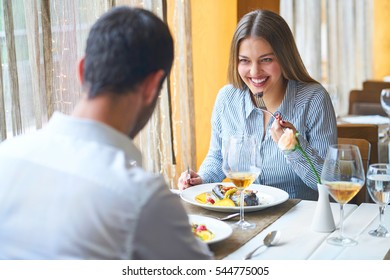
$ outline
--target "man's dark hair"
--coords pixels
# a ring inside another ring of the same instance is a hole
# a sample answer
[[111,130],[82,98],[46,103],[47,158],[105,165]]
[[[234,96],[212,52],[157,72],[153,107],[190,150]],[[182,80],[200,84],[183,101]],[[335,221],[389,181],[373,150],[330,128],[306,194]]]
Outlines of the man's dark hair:
[[161,82],[168,76],[172,65],[173,57],[173,40],[167,25],[159,18],[151,12],[138,8],[123,7],[115,7],[100,17],[92,27],[88,36],[85,54],[84,71],[83,79],[89,98],[95,97],[103,91],[107,91],[119,94],[122,94],[132,90],[150,74],[161,69],[165,71],[165,75]]

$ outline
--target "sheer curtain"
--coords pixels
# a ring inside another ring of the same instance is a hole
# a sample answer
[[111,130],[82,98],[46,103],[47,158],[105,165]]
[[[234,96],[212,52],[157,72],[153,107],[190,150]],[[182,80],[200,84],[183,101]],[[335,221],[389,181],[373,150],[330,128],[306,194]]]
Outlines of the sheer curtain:
[[326,85],[333,85],[338,97],[333,96],[336,111],[340,115],[347,115],[349,90],[361,88],[363,81],[372,77],[372,41],[373,3],[369,0],[346,0],[342,1],[332,0],[280,0],[280,12],[290,26],[295,37],[297,45],[303,60],[310,74],[317,80]]
[[[175,186],[178,176],[186,164],[195,163],[193,124],[193,103],[190,24],[190,0],[102,0],[98,1],[78,0],[0,0],[0,61],[1,65],[0,70],[0,141],[42,128],[55,110],[69,115],[82,94],[80,85],[75,74],[78,60],[82,57],[89,28],[102,13],[114,6],[123,5],[142,7],[151,10],[169,23],[175,40],[175,63],[170,80],[163,87],[158,105],[149,123],[135,139],[136,144],[141,150],[144,156],[144,167],[149,171],[162,173],[171,186]],[[169,15],[168,9],[172,11]]]

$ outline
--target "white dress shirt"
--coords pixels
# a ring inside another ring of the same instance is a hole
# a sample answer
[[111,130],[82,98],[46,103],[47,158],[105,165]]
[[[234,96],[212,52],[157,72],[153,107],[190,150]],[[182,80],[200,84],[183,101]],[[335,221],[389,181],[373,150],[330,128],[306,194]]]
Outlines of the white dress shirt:
[[0,259],[7,259],[209,259],[211,254],[207,247],[196,239],[191,232],[187,216],[179,198],[171,193],[162,177],[142,170],[141,154],[127,136],[102,123],[55,113],[46,127],[34,133],[7,140],[0,144]]

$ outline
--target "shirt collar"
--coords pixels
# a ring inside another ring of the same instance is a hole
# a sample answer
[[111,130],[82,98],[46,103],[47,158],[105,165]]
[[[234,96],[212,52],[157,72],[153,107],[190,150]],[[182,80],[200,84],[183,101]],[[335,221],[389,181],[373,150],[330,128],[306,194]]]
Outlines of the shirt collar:
[[257,109],[255,105],[253,103],[251,97],[251,93],[247,87],[244,91],[245,91],[244,96],[245,116],[247,119],[252,112],[252,111]]
[[[111,146],[124,151],[132,159],[130,160],[136,162],[136,165],[142,167],[142,155],[131,139],[126,135],[103,123],[89,119],[78,118],[58,112],[54,112],[47,126],[48,130],[54,133],[67,135],[88,141],[95,142]],[[133,162],[129,164],[134,164]]]

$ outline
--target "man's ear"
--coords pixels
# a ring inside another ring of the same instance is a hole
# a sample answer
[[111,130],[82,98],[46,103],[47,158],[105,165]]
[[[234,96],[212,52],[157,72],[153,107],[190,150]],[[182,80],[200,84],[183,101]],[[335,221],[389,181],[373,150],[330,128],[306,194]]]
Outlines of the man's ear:
[[85,59],[83,56],[82,60],[81,58],[78,64],[78,68],[77,71],[78,78],[81,84],[83,84],[83,80],[84,68],[84,63]]
[[143,84],[144,104],[148,104],[152,103],[155,99],[156,95],[158,95],[160,91],[161,80],[163,79],[165,73],[162,69],[152,73],[144,80]]

